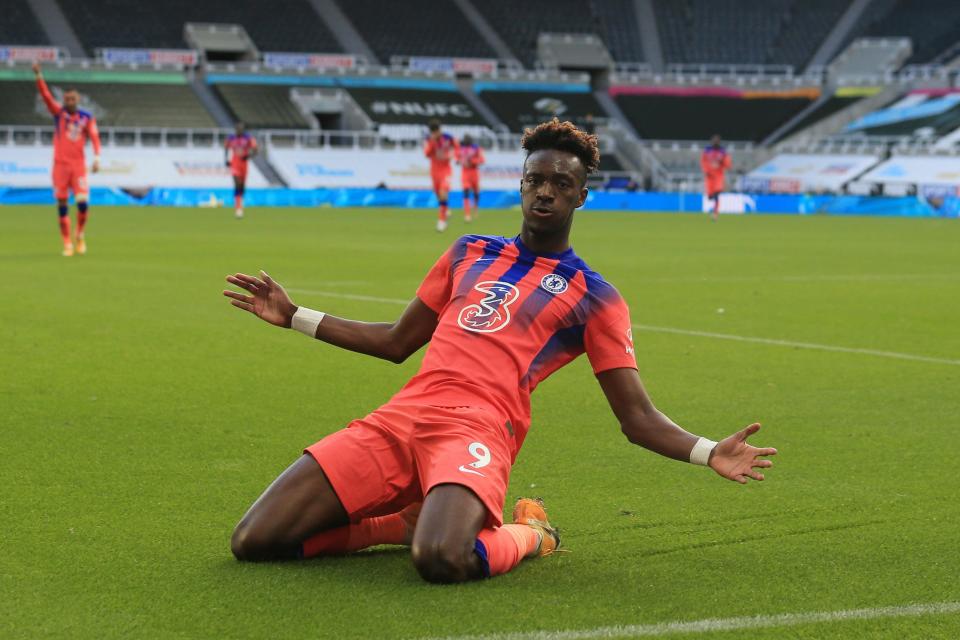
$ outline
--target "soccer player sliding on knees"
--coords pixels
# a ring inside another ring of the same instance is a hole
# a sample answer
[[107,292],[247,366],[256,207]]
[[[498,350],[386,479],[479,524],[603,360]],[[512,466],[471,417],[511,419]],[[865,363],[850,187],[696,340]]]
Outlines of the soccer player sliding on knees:
[[372,323],[344,319],[295,305],[279,284],[262,271],[258,277],[238,273],[226,279],[244,292],[223,291],[233,305],[279,327],[292,328],[331,345],[399,363],[429,343],[419,372],[385,405],[311,446],[266,489],[235,527],[231,548],[237,559],[249,561],[292,559],[344,553],[379,544],[410,545],[414,567],[425,580],[447,584],[506,573],[526,558],[550,555],[561,543],[540,501],[521,498],[513,508],[512,522],[504,525],[502,515],[511,467],[530,427],[530,393],[550,374],[586,352],[599,383],[628,440],[669,458],[711,467],[719,475],[740,483],[761,479],[776,449],[752,447],[746,440],[761,427],[755,423],[717,443],[685,431],[653,406],[637,374],[628,308],[618,292],[574,253],[568,241],[575,212],[587,198],[586,178],[600,164],[596,137],[556,119],[526,132],[521,143],[526,153],[521,183],[523,221],[518,237],[470,235],[459,238],[436,262],[396,322]]

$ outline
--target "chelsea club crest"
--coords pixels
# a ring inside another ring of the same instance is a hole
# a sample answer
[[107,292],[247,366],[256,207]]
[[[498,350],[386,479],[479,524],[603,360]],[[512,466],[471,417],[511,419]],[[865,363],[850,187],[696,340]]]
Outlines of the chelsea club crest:
[[547,291],[556,294],[560,294],[566,291],[568,287],[568,282],[564,277],[558,274],[552,273],[544,276],[541,281],[541,287]]

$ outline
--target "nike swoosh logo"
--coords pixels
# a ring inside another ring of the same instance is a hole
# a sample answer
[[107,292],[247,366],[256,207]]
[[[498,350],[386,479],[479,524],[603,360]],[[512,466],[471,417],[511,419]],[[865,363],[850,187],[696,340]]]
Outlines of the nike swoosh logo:
[[474,474],[482,477],[486,477],[481,473],[473,469],[467,467],[463,465],[462,464],[459,468],[460,471],[466,473]]

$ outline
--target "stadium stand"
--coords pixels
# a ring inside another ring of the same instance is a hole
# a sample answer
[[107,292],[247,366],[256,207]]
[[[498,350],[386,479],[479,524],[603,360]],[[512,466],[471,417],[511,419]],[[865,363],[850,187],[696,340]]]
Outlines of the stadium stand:
[[392,56],[452,56],[489,58],[497,56],[454,3],[431,0],[405,0],[401,2],[383,2],[379,0],[338,0],[339,6],[382,61],[388,62]]
[[131,2],[127,0],[86,0],[82,2],[60,2],[61,8],[89,53],[100,47],[141,47],[184,48],[183,27],[185,22],[242,23],[261,51],[341,52],[339,44],[327,27],[306,0],[275,0],[271,2],[236,2],[232,0],[165,0],[161,2]]
[[623,62],[641,62],[645,60],[636,18],[634,12],[634,0],[595,0],[590,3],[594,7],[602,30],[601,35],[604,39],[610,52],[615,60]]
[[681,63],[788,64],[798,68],[806,63],[849,4],[849,0],[655,0],[655,8],[664,55],[667,61]]
[[[79,83],[49,81],[51,88],[56,94],[59,89],[74,86],[81,93],[81,106],[95,114],[101,126],[193,128],[215,127],[214,122],[187,84],[140,84],[101,82]],[[0,90],[4,95],[4,100],[0,102],[0,123],[18,125],[49,125],[50,116],[39,100],[35,84],[31,82],[10,81],[0,83]]]
[[231,84],[215,84],[214,89],[224,102],[234,118],[243,121],[251,128],[286,129],[309,128],[309,124],[290,98],[290,92],[293,85]]
[[885,73],[897,69],[909,58],[911,50],[911,42],[906,38],[857,38],[835,58],[828,67],[832,76],[839,78],[845,77],[854,78]]
[[709,63],[753,63],[760,64],[768,62],[776,38],[786,17],[791,0],[656,0],[655,7],[665,59],[671,62]]
[[[913,54],[907,62],[909,64],[927,62],[960,40],[960,2],[952,0],[881,0],[868,12],[869,20],[862,34],[877,37],[909,36],[913,43]],[[890,8],[883,12],[884,5]]]
[[788,18],[774,44],[774,48],[767,62],[775,64],[790,64],[798,71],[807,65],[821,43],[831,31],[848,7],[849,2],[837,0],[804,0],[800,2],[795,2],[790,6]]
[[651,139],[706,140],[716,133],[728,140],[759,142],[810,104],[816,97],[816,90],[804,90],[785,92],[721,92],[717,94],[695,90],[691,91],[651,91],[645,88],[611,88],[617,103],[641,136]]
[[474,4],[524,65],[533,68],[536,62],[537,37],[539,33],[589,33],[602,34],[601,22],[593,7],[594,3],[581,0],[552,0],[548,3],[543,1],[535,2],[516,2],[512,0],[480,0]]
[[521,131],[525,128],[533,126],[556,115],[583,125],[588,114],[595,116],[604,113],[601,106],[589,91],[579,92],[555,92],[546,88],[540,91],[518,90],[485,90],[477,92],[480,97],[508,127],[512,131]]
[[4,0],[2,7],[3,15],[0,21],[0,45],[39,45],[48,44],[48,39],[29,6],[27,0]]
[[912,93],[891,106],[871,113],[851,123],[847,128],[847,132],[856,132],[870,136],[916,136],[930,138],[940,137],[960,127],[960,92],[938,93],[932,94]]
[[782,139],[813,125],[838,112],[856,103],[863,98],[859,95],[834,95],[822,102],[787,129],[781,133],[780,138]]

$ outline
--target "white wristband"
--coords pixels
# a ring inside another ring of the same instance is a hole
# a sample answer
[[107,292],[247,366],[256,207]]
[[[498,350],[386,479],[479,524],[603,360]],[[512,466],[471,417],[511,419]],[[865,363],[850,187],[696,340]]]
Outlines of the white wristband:
[[316,338],[316,332],[318,326],[325,316],[325,313],[300,306],[292,317],[291,328],[300,332],[312,338]]
[[718,443],[703,437],[700,437],[691,450],[689,459],[690,463],[704,466],[708,465],[710,455],[714,448]]

